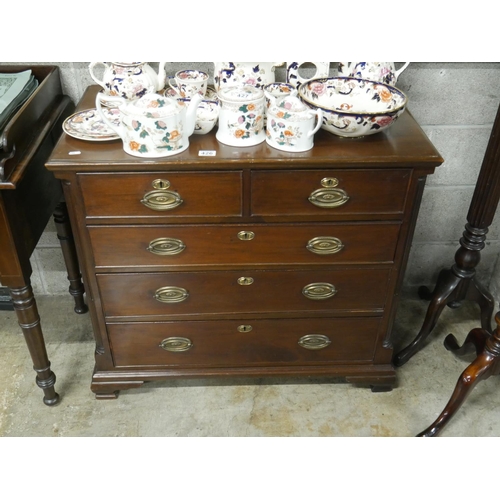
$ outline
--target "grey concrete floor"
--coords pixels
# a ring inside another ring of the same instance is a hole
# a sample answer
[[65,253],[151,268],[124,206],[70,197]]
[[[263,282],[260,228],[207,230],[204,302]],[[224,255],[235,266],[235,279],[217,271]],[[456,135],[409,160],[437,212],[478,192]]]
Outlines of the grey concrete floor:
[[[199,379],[149,383],[140,388],[121,392],[117,400],[97,401],[89,388],[93,366],[93,342],[89,314],[79,315],[73,313],[72,297],[68,296],[37,296],[37,302],[52,368],[57,377],[56,389],[62,400],[57,406],[47,407],[42,402],[42,392],[36,385],[30,357],[14,312],[0,312],[0,333],[2,341],[0,356],[0,436],[11,437],[101,437],[124,436],[155,437],[223,436],[244,437],[411,437],[426,428],[441,412],[450,397],[458,377],[468,364],[445,349],[442,342],[447,333],[453,333],[461,343],[471,329],[479,326],[479,310],[475,304],[465,303],[458,310],[445,309],[425,349],[416,354],[407,364],[397,370],[398,384],[390,393],[372,393],[370,389],[336,381],[321,379],[301,381],[286,379]],[[500,421],[497,417],[500,403],[500,378],[492,377],[477,386],[442,433],[442,437],[463,437],[500,436]],[[412,298],[401,300],[396,320],[393,340],[397,350],[412,340],[420,328],[427,309],[427,302]]]

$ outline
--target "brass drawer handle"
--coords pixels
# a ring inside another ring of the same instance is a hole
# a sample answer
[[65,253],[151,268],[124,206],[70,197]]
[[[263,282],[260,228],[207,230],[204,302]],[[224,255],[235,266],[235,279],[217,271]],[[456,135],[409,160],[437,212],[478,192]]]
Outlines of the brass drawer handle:
[[163,190],[155,190],[149,192],[145,194],[143,199],[139,201],[143,204],[150,209],[157,211],[164,211],[173,209],[181,205],[183,201],[179,194],[173,191]]
[[246,286],[250,285],[254,283],[254,279],[251,277],[239,277],[237,281],[239,285]]
[[154,298],[160,302],[165,303],[176,303],[181,302],[185,300],[190,296],[187,290],[183,288],[172,286],[166,286],[156,290]]
[[247,333],[251,331],[252,331],[253,327],[250,325],[239,325],[237,328],[238,332],[243,333]]
[[181,240],[173,238],[168,238],[158,238],[151,241],[148,246],[147,250],[154,254],[163,256],[174,255],[181,253],[186,247],[186,246]]
[[162,349],[171,352],[183,352],[188,350],[194,345],[190,339],[182,337],[170,337],[163,340],[159,345]]
[[308,199],[312,204],[321,208],[333,208],[338,207],[345,204],[349,200],[349,196],[347,194],[343,189],[337,188],[321,188],[316,190],[310,195]]
[[337,292],[335,286],[329,283],[311,283],[303,288],[302,292],[305,297],[312,300],[324,300],[333,297]]
[[318,334],[310,334],[304,336],[299,339],[298,344],[302,347],[306,349],[313,350],[317,350],[325,348],[332,343],[327,336]]
[[335,237],[322,236],[320,237],[316,237],[309,240],[306,246],[307,250],[318,255],[333,254],[337,253],[342,250],[344,246],[341,240]]
[[246,241],[253,240],[255,236],[255,233],[252,231],[240,231],[238,234],[238,238],[243,241]]

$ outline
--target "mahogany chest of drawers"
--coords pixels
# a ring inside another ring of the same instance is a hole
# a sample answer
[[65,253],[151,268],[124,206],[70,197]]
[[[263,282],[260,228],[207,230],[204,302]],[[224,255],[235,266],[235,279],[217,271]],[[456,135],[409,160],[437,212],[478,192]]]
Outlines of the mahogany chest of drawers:
[[[375,390],[389,390],[395,384],[391,332],[409,249],[426,178],[443,160],[408,111],[389,131],[360,139],[341,139],[321,130],[316,136],[313,150],[292,154],[274,150],[265,143],[243,149],[219,144],[213,133],[191,137],[188,151],[163,159],[145,160],[132,157],[123,152],[121,141],[105,143],[80,141],[67,136],[61,137],[46,167],[61,179],[75,233],[96,340],[96,362],[91,387],[97,398],[115,398],[119,390],[140,386],[143,382],[174,377],[245,376],[314,376],[342,378],[349,382],[368,384]],[[96,87],[89,87],[78,109],[93,108]]]

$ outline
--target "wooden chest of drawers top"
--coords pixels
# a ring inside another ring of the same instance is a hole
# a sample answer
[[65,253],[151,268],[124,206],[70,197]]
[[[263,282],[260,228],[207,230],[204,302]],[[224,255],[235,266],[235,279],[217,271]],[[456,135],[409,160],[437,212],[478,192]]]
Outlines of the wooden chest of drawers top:
[[[218,142],[214,132],[204,135],[191,135],[190,146],[185,152],[162,159],[146,160],[132,157],[123,151],[121,140],[109,142],[86,142],[66,135],[59,142],[54,150],[48,165],[49,170],[55,171],[104,172],[161,171],[170,170],[177,171],[197,169],[204,170],[231,170],[243,168],[266,169],[336,168],[340,167],[359,168],[419,168],[428,169],[426,173],[431,173],[443,160],[425,134],[407,110],[390,129],[385,132],[360,139],[347,139],[338,137],[320,129],[315,136],[314,147],[309,151],[301,153],[287,153],[272,148],[265,143],[249,147],[233,147],[224,145]],[[95,95],[100,87],[90,86],[78,106],[78,110],[95,108]],[[200,156],[201,151],[214,151],[216,156]]]

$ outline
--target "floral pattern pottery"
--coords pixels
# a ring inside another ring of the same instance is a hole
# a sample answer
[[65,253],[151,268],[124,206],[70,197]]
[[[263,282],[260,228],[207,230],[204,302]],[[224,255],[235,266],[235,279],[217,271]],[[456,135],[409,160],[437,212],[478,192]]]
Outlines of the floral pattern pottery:
[[359,137],[373,134],[383,131],[393,124],[404,111],[407,103],[407,96],[397,88],[377,82],[361,79],[341,77],[312,80],[303,84],[299,88],[299,96],[305,103],[313,109],[321,109],[323,113],[322,128],[336,135],[344,137]]
[[306,105],[296,96],[290,96],[273,100],[266,112],[267,116],[266,141],[271,147],[285,151],[292,152],[301,152],[310,150],[313,146],[313,142],[314,134],[318,131],[322,124],[322,110],[313,110]]
[[[119,139],[119,135],[102,120],[101,116],[96,109],[88,109],[76,113],[67,118],[63,123],[62,128],[65,133],[75,138],[88,141],[109,141]],[[118,127],[120,124],[120,111],[116,108],[103,108],[103,112],[112,123]]]
[[189,98],[198,93],[203,96],[206,94],[209,75],[203,71],[195,70],[181,70],[176,73],[174,78],[169,80],[169,85],[180,98]]
[[219,104],[217,101],[203,100],[198,106],[196,114],[196,121],[195,125],[194,134],[206,134],[211,131],[217,122],[219,115]]
[[241,87],[225,87],[218,92],[220,108],[218,130],[216,134],[217,140],[223,144],[235,146],[252,146],[265,141],[266,137],[264,129],[265,98],[263,90],[252,86],[249,85]]
[[197,107],[203,97],[199,95],[194,96],[187,105],[176,100],[156,94],[148,94],[135,101],[128,101],[120,97],[106,98],[116,101],[120,114],[120,127],[116,126],[108,120],[101,105],[102,96],[98,93],[96,97],[96,107],[104,122],[117,132],[123,141],[123,149],[127,154],[142,158],[155,158],[164,157],[180,153],[189,147],[189,137],[194,131]]
[[287,83],[279,82],[275,82],[265,85],[263,89],[266,99],[266,107],[268,108],[275,99],[291,96],[295,96],[297,93],[297,89],[292,85]]
[[[103,88],[105,94],[111,96],[118,96],[128,100],[138,99],[148,93],[154,93],[164,89],[166,76],[164,67],[166,63],[160,61],[158,74],[145,62],[135,62],[131,63],[115,62],[108,63],[102,62],[91,62],[89,66],[89,71],[92,78],[95,82]],[[105,69],[101,80],[95,74],[95,67],[103,64]]]
[[267,83],[271,83],[275,81],[275,67],[284,64],[282,63],[256,62],[214,62],[214,85],[217,92],[224,87],[250,85],[259,88],[264,87]]
[[338,76],[352,77],[370,80],[379,82],[394,86],[401,73],[407,68],[410,63],[406,62],[400,69],[396,71],[394,62],[338,62]]
[[[309,63],[303,62],[286,62],[286,76],[287,82],[297,88],[303,83],[311,79],[327,77],[329,76],[329,72],[330,62],[313,62]],[[303,71],[307,69],[306,67],[302,68],[303,65],[312,65],[314,68],[314,73],[310,75],[310,77],[306,78],[301,75],[301,67]]]

